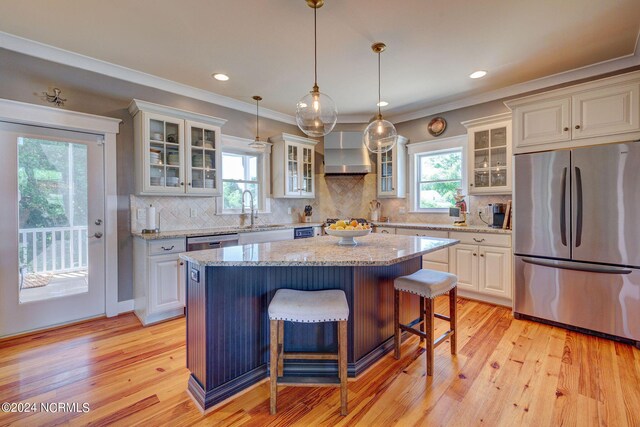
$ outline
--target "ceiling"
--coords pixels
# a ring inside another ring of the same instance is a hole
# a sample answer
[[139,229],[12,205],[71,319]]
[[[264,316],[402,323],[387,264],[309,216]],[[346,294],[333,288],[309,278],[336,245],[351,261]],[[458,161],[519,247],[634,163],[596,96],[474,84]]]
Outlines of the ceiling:
[[[365,120],[373,115],[377,99],[377,61],[370,48],[371,42],[382,41],[389,47],[382,55],[382,98],[391,104],[384,109],[390,117],[407,114],[563,72],[636,54],[640,23],[640,0],[540,0],[534,1],[476,0],[325,0],[325,6],[318,10],[318,81],[321,91],[331,96],[337,104],[341,121]],[[313,13],[303,0],[82,0],[22,0],[0,2],[0,31],[248,103],[256,93],[264,97],[263,107],[288,115],[295,114],[295,104],[313,86]],[[213,72],[226,72],[232,79],[223,83],[210,78]],[[485,79],[468,79],[469,73],[480,69],[489,71]]]

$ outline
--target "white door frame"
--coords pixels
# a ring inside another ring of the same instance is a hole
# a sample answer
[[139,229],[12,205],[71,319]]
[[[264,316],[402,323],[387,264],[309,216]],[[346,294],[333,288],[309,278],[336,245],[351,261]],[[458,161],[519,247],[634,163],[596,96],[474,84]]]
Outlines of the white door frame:
[[105,311],[107,318],[119,315],[118,302],[117,214],[116,157],[116,136],[119,132],[120,119],[111,118],[45,106],[31,104],[0,98],[0,120],[15,123],[39,126],[47,126],[56,129],[78,131],[100,135],[104,137],[104,162],[105,214],[104,222],[105,250]]

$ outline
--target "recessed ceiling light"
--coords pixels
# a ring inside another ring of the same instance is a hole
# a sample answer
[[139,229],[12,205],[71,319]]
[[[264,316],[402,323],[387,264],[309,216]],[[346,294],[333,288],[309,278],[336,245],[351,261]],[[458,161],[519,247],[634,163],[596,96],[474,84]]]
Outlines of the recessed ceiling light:
[[216,73],[212,75],[216,80],[221,81],[227,81],[229,80],[229,76],[225,74],[221,73]]
[[485,76],[487,73],[486,71],[482,70],[478,70],[469,75],[470,78],[475,79],[481,78]]
[[377,103],[377,106],[380,107],[384,107],[389,105],[390,104],[386,101],[381,101]]

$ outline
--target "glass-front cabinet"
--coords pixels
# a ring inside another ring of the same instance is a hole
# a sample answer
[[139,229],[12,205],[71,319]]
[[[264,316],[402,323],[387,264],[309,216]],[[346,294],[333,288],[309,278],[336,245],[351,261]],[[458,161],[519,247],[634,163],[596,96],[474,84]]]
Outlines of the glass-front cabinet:
[[187,193],[204,194],[211,195],[220,193],[221,178],[220,171],[221,160],[220,139],[220,131],[218,127],[187,121],[186,124],[186,133],[188,137],[187,145],[188,149],[187,162],[188,160],[187,189]]
[[315,164],[315,146],[318,141],[284,133],[269,139],[272,144],[272,192],[274,198],[315,198],[315,176],[314,172]]
[[468,149],[469,167],[468,171],[469,189],[469,194],[502,194],[511,192],[511,154],[512,150],[511,137],[511,113],[506,113],[485,118],[464,122],[468,132]]
[[399,134],[397,144],[390,150],[384,153],[377,155],[377,198],[404,198],[406,195],[406,156],[407,158],[406,147],[407,139]]
[[220,195],[221,179],[219,169],[221,152],[219,145],[221,137],[221,128],[225,120],[133,99],[128,111],[134,116],[136,179],[136,195],[198,195],[215,196]]

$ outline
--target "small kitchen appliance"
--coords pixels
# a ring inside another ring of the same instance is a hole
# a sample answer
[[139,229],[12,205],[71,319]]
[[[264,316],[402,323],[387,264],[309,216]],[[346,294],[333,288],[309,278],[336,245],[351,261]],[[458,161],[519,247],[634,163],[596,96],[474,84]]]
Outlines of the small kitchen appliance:
[[504,203],[493,203],[491,206],[492,217],[492,221],[489,227],[496,228],[503,228],[504,220],[505,220],[506,208],[507,205]]

